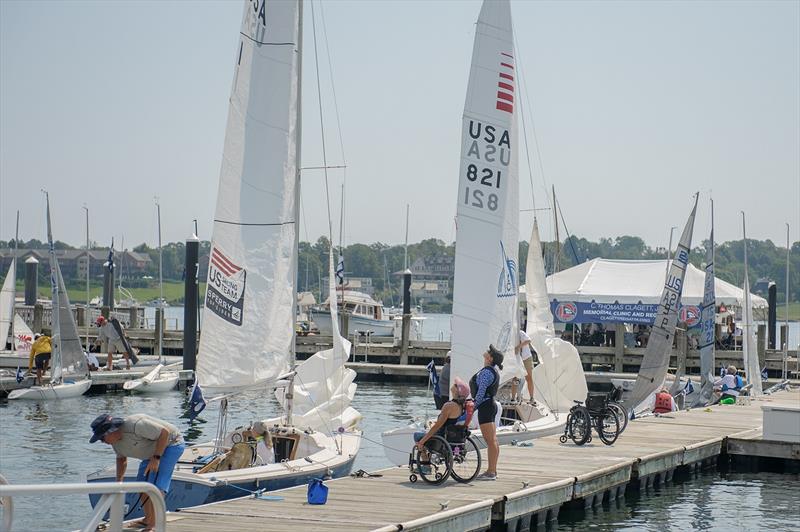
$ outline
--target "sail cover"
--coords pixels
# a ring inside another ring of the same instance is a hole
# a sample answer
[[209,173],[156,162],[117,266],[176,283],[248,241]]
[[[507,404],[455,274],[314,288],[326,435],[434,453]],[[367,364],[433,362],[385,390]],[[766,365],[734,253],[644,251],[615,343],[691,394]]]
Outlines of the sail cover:
[[[16,283],[16,269],[17,259],[15,255],[12,261],[7,275],[0,291],[0,350],[5,349],[5,345],[9,338],[9,334],[12,329],[11,327],[14,316],[14,303]],[[12,350],[14,347],[14,342],[11,338]]]
[[747,383],[752,385],[750,395],[757,396],[763,394],[760,368],[755,336],[752,306],[750,295],[748,260],[746,234],[744,230],[744,213],[743,215],[743,235],[744,257],[744,279],[743,283],[744,301],[742,312],[743,329],[742,346]]
[[518,194],[516,92],[517,87],[510,5],[508,0],[484,1],[477,23],[469,81],[463,118],[460,172],[458,181],[455,262],[452,328],[452,375],[468,379],[483,366],[483,354],[491,343],[505,354],[502,382],[524,373],[514,354],[519,324],[517,304],[518,280]]
[[713,389],[715,365],[715,315],[716,309],[714,269],[714,233],[712,220],[712,228],[710,236],[709,246],[706,252],[705,282],[704,295],[701,312],[700,358],[701,372],[701,388],[698,397],[693,401],[693,406],[702,406],[708,404],[711,400]]
[[297,138],[299,96],[298,63],[299,5],[297,1],[282,2],[246,1],[240,37],[235,56],[235,67],[213,230],[203,329],[197,363],[197,376],[204,389],[213,391],[234,390],[273,380],[289,370],[294,330],[294,250],[296,227],[295,197],[297,176]]
[[653,393],[662,385],[666,376],[670,358],[678,316],[678,309],[680,305],[684,276],[688,263],[697,204],[697,196],[694,206],[686,223],[665,281],[661,299],[645,352],[635,384],[630,396],[624,402],[628,409],[636,409]]
[[534,220],[529,246],[526,268],[527,333],[531,337],[532,343],[540,362],[533,370],[535,397],[538,402],[545,404],[554,412],[567,412],[574,405],[573,400],[585,401],[588,390],[579,353],[573,345],[555,336],[548,295],[546,289],[544,265],[538,227],[538,222]]
[[49,199],[48,195],[47,204],[47,232],[49,251],[51,275],[52,305],[52,352],[53,360],[51,374],[51,383],[60,384],[66,376],[78,376],[83,377],[88,374],[88,369],[77,327],[72,311],[62,274],[55,253],[52,232]]

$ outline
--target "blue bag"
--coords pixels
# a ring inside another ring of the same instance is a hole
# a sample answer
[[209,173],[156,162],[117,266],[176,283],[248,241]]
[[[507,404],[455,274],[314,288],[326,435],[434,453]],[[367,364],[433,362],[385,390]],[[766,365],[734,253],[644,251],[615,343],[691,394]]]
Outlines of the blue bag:
[[317,478],[311,480],[308,485],[307,496],[307,500],[309,504],[321,505],[326,503],[328,494],[328,487],[325,486],[322,479]]

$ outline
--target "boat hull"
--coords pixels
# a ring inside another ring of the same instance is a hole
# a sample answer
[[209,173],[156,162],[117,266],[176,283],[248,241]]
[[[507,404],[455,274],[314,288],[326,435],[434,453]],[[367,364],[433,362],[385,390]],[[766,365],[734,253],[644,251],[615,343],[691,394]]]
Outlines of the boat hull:
[[[359,332],[368,332],[373,336],[383,336],[390,337],[394,335],[394,322],[390,320],[380,320],[354,315],[350,315],[348,321],[348,328],[350,333]],[[318,327],[321,335],[332,335],[330,314],[311,311],[314,324]]]
[[72,398],[82,396],[91,386],[91,380],[86,379],[81,381],[71,382],[67,382],[57,385],[35,386],[28,388],[14,390],[9,393],[8,400],[59,400]]

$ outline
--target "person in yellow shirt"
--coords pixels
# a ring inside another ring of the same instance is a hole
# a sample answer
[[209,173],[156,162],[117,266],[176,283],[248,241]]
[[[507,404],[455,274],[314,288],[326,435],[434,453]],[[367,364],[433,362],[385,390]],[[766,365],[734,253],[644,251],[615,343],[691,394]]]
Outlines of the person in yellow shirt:
[[48,369],[51,356],[51,338],[45,335],[37,334],[31,347],[29,358],[29,373],[33,368],[35,362],[36,372],[36,380],[35,384],[41,386],[43,373]]

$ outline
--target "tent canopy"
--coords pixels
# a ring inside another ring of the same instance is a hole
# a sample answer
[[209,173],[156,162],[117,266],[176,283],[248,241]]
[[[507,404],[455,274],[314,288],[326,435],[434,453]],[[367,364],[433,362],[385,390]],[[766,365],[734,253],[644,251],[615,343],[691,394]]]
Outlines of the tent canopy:
[[[661,297],[667,268],[667,260],[615,260],[596,258],[547,277],[546,282],[549,297],[553,305],[553,311],[559,314],[557,302],[575,303],[581,311],[584,303],[635,305],[657,305]],[[683,306],[698,306],[702,303],[705,272],[689,263],[685,276],[681,302]],[[741,307],[744,299],[742,289],[717,278],[715,284],[717,305]],[[765,308],[768,304],[764,298],[752,294],[752,304],[754,308]],[[570,310],[575,311],[574,305],[572,309],[566,308],[567,314],[555,317],[557,321],[572,321],[568,315]],[[653,309],[628,309],[645,311],[649,316],[641,316],[643,322],[652,320],[649,315]],[[609,316],[601,321],[617,321]],[[519,291],[524,295],[524,286]],[[629,320],[636,323],[640,320]]]

